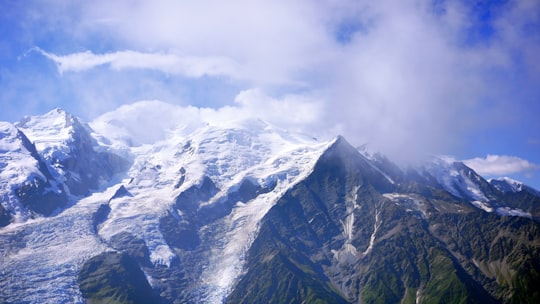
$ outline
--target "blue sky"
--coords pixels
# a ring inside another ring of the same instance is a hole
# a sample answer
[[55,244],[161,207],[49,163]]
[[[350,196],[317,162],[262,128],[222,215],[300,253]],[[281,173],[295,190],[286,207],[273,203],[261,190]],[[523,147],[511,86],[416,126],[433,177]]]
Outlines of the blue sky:
[[399,161],[416,160],[429,154],[446,154],[468,163],[485,176],[510,176],[540,188],[540,38],[540,2],[536,0],[505,1],[425,0],[382,1],[347,0],[251,1],[245,0],[217,1],[124,1],[0,0],[0,120],[15,122],[25,115],[40,115],[55,107],[61,107],[88,121],[123,104],[155,99],[178,105],[212,108],[241,108],[256,116],[322,137],[342,134],[355,145],[365,143]]

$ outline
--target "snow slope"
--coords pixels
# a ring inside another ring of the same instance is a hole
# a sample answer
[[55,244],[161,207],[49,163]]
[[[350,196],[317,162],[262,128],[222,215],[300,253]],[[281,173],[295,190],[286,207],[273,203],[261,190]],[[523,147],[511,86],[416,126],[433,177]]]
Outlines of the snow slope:
[[[237,201],[229,212],[200,228],[201,240],[210,246],[211,252],[192,262],[201,264],[201,272],[188,291],[196,295],[196,303],[216,303],[225,298],[242,270],[246,252],[257,233],[258,223],[283,193],[310,173],[319,157],[332,142],[319,142],[309,137],[288,132],[256,119],[247,119],[234,121],[206,120],[200,116],[181,119],[185,113],[175,116],[171,107],[160,108],[160,103],[146,102],[103,115],[91,124],[96,130],[92,135],[101,146],[130,157],[133,165],[117,180],[113,180],[57,215],[9,225],[0,231],[2,275],[0,282],[0,299],[17,302],[83,303],[76,280],[78,271],[86,260],[104,251],[113,250],[108,243],[112,237],[122,232],[127,232],[144,241],[150,252],[150,259],[153,264],[169,267],[177,257],[175,251],[166,242],[160,230],[160,218],[174,210],[176,199],[183,191],[199,185],[208,177],[219,190],[209,201],[200,202],[199,210],[224,201],[247,180],[263,188],[268,187],[271,191],[258,194],[248,201]],[[34,117],[20,123],[20,127],[32,137],[41,153],[46,157],[61,157],[64,152],[69,153],[69,143],[71,135],[70,115],[57,109],[38,119]],[[168,121],[160,125],[160,134],[149,135],[140,141],[135,141],[138,130],[131,115],[141,116],[151,107],[158,117],[159,111],[169,112]],[[1,149],[8,151],[21,149],[12,139],[17,129],[2,123],[3,136]],[[19,153],[20,162],[5,161],[6,166],[26,170],[28,174],[38,174],[31,158]],[[102,204],[110,205],[111,211],[103,222],[95,226],[94,215]],[[111,199],[115,192],[122,184],[130,195]]]
[[40,176],[41,178],[46,179],[39,170],[38,165],[38,161],[23,143],[23,134],[13,125],[6,122],[0,122],[0,183],[19,184],[29,180],[34,175]]
[[478,184],[479,180],[479,176],[475,175],[470,176],[462,169],[466,167],[452,158],[441,156],[433,159],[430,165],[426,165],[426,171],[433,176],[442,187],[453,195],[460,198],[484,202],[488,202],[488,197],[483,193]]
[[514,192],[514,193],[523,191],[527,191],[532,194],[540,197],[540,191],[529,186],[519,181],[512,179],[508,177],[502,177],[498,178],[490,179],[487,181],[496,188],[501,191],[506,193],[509,192]]
[[27,138],[13,125],[6,122],[0,122],[0,195],[2,206],[14,216],[14,221],[19,222],[27,220],[31,216],[31,212],[21,204],[18,198],[15,194],[15,190],[22,185],[28,183],[33,183],[35,179],[47,180],[40,170],[39,166],[39,162],[29,149]]
[[33,142],[37,149],[42,154],[45,159],[57,159],[61,160],[69,157],[70,150],[69,143],[72,139],[72,135],[74,131],[75,124],[78,122],[75,117],[61,109],[57,108],[41,116],[36,116],[26,117],[15,125]]
[[[505,201],[494,201],[492,198],[494,192],[517,192],[521,191],[527,187],[520,182],[508,178],[494,179],[487,181],[477,174],[471,169],[463,164],[449,157],[440,156],[434,159],[430,164],[425,167],[425,171],[437,180],[440,186],[453,195],[469,202],[473,206],[486,212],[494,212],[504,216],[516,216],[532,218],[532,214],[521,209],[509,207]],[[532,194],[540,196],[539,192],[534,189],[529,188]]]
[[132,196],[113,200],[110,204],[112,210],[108,220],[102,224],[99,234],[106,240],[122,231],[128,232],[145,240],[153,263],[169,266],[175,258],[173,251],[167,244],[158,229],[159,218],[172,209],[176,197],[182,192],[201,183],[204,178],[210,178],[220,191],[209,201],[200,204],[201,209],[221,202],[246,179],[263,186],[276,184],[271,192],[262,194],[247,202],[238,202],[227,216],[217,219],[218,223],[209,223],[203,230],[211,226],[213,230],[200,232],[206,242],[213,242],[212,251],[207,260],[198,260],[204,269],[198,283],[194,285],[198,292],[197,302],[213,303],[220,302],[227,294],[242,269],[244,254],[256,235],[258,223],[283,193],[309,173],[317,160],[330,143],[323,143],[275,128],[260,120],[247,120],[222,123],[218,126],[205,124],[186,136],[184,125],[170,132],[168,140],[149,145],[143,145],[131,148],[135,161],[128,173],[132,180],[124,185]]

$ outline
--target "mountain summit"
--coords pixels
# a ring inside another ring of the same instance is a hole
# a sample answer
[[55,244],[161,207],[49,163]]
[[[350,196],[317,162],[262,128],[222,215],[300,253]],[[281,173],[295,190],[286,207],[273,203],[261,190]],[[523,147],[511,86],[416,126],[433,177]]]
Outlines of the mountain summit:
[[[202,113],[181,113],[158,102],[143,102],[108,113],[88,124],[58,108],[42,116],[28,117],[16,124],[0,123],[0,245],[2,276],[0,280],[0,302],[145,303],[318,303],[536,302],[540,299],[537,288],[540,277],[540,193],[514,180],[486,180],[462,163],[439,157],[417,168],[401,169],[385,157],[354,148],[342,136],[326,142],[284,130],[257,119],[237,120],[202,119]],[[148,124],[164,110],[167,119],[145,129],[135,125],[149,108]]]

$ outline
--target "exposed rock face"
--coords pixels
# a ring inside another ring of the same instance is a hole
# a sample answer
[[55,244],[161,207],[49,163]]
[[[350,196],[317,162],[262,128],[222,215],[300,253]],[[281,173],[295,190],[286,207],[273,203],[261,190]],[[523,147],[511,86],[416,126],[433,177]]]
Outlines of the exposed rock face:
[[25,183],[16,189],[15,192],[21,203],[29,209],[43,215],[51,215],[56,210],[65,206],[67,202],[67,198],[66,194],[63,190],[59,189],[55,191],[48,190],[51,188],[51,183],[37,178],[29,183]]
[[[455,196],[438,194],[441,190],[428,184],[418,185],[418,180],[404,178],[399,186],[391,183],[383,176],[366,167],[363,159],[343,142],[337,142],[320,159],[311,175],[285,194],[263,219],[260,232],[248,253],[247,271],[227,299],[231,303],[297,302],[356,302],[375,303],[455,302],[487,303],[503,301],[513,302],[536,297],[530,282],[538,280],[540,253],[540,227],[537,222],[515,217],[504,217],[475,208]],[[526,282],[518,283],[524,275]]]
[[81,125],[76,118],[73,118],[73,136],[70,144],[71,150],[69,154],[71,156],[61,160],[55,159],[51,159],[51,163],[57,163],[63,170],[66,174],[66,183],[73,195],[87,195],[90,189],[96,189],[104,182],[108,180],[115,174],[123,171],[128,168],[128,162],[115,154],[103,152],[98,152],[94,150],[95,142],[88,132],[88,130]]
[[9,223],[10,225],[11,217],[11,216],[7,210],[1,205],[0,206],[0,227],[3,227],[8,225]]

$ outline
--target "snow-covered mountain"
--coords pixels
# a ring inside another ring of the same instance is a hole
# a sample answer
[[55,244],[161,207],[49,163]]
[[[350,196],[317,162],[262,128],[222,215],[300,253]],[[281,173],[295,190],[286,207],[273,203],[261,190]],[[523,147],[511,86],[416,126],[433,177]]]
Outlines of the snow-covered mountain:
[[49,215],[67,203],[67,198],[62,184],[52,177],[50,168],[24,133],[8,122],[0,122],[0,195],[2,202],[0,206],[0,226],[4,226],[12,222],[23,222],[31,218],[34,213]]
[[[466,217],[471,214],[502,225],[514,218],[526,221],[524,226],[537,227],[540,216],[540,195],[536,192],[523,192],[515,183],[487,181],[462,163],[440,157],[422,167],[403,170],[381,155],[353,149],[342,136],[326,142],[288,131],[256,119],[223,120],[216,113],[176,107],[155,100],[122,107],[87,124],[59,108],[41,116],[28,117],[16,124],[0,123],[0,261],[2,276],[0,280],[0,302],[63,303],[140,299],[168,303],[277,302],[326,300],[332,302],[358,301],[376,280],[366,273],[368,259],[403,228],[419,220],[428,229],[422,232],[451,247],[439,225],[447,214]],[[514,278],[508,274],[496,287],[491,279],[500,268],[478,266],[480,273],[458,278],[454,287],[470,279],[483,288],[486,298],[508,299],[516,292],[503,286]],[[486,260],[483,256],[466,257],[454,249],[441,248],[445,258],[458,255],[459,271],[472,271],[469,266]],[[429,276],[415,280],[416,299],[432,296],[427,288],[436,278]],[[265,285],[264,280],[286,281],[289,287]],[[398,221],[403,221],[393,228],[384,225]],[[265,263],[274,270],[261,268]],[[432,239],[424,237],[420,245]]]
[[[444,190],[459,198],[467,201],[476,207],[488,212],[494,212],[505,215],[539,218],[539,206],[533,203],[531,205],[531,199],[536,200],[540,193],[534,189],[525,185],[520,182],[506,178],[494,179],[486,180],[464,164],[447,157],[440,157],[433,160],[431,164],[424,167],[424,174],[431,175]],[[526,192],[532,196],[529,200],[517,197],[522,196]]]
[[536,195],[540,195],[539,191],[519,181],[512,179],[508,177],[499,177],[501,178],[489,179],[488,182],[499,190],[505,193],[517,193],[522,191],[526,191],[532,193]]
[[[50,243],[68,244],[79,236],[93,234],[94,238],[89,244],[103,242],[108,245],[115,236],[128,233],[143,240],[149,251],[149,259],[152,264],[169,266],[180,258],[160,230],[164,218],[171,219],[177,225],[187,225],[203,232],[209,224],[219,228],[199,237],[201,242],[213,247],[212,255],[197,258],[199,273],[191,291],[203,300],[212,301],[224,297],[241,270],[243,254],[255,235],[258,221],[283,193],[309,173],[318,157],[329,143],[320,143],[311,138],[286,132],[258,120],[227,122],[216,125],[198,123],[189,133],[181,122],[176,129],[165,130],[167,138],[154,133],[156,142],[127,146],[126,142],[137,142],[123,131],[127,128],[117,120],[115,125],[103,120],[115,115],[109,113],[91,124],[108,127],[98,129],[121,137],[113,136],[109,139],[79,122],[76,118],[58,108],[42,116],[27,118],[15,126],[7,124],[11,142],[27,133],[39,151],[39,156],[47,165],[58,183],[78,195],[93,189],[86,198],[72,196],[73,206],[52,218],[44,218],[34,221],[10,225],[4,228],[6,235],[21,237],[31,246],[51,248]],[[65,274],[64,265],[57,265],[56,254],[44,255],[42,250],[21,253],[8,251],[4,265],[22,277],[33,290],[55,294],[48,281],[34,282],[31,274],[22,271],[35,272],[39,269],[58,280],[73,280],[72,276]],[[13,162],[7,152],[21,148],[17,146],[2,148],[5,165],[17,168],[4,171],[23,179],[21,170],[28,171],[28,177],[41,174],[37,168],[38,161],[27,151],[17,152],[18,157],[26,157],[25,161]],[[207,199],[192,206],[182,202],[184,195],[210,186],[209,193],[200,194]],[[80,250],[88,250],[95,255],[106,250],[107,246],[93,246],[89,248],[74,248],[69,256],[77,257],[72,267],[79,268]],[[132,164],[122,175],[112,176],[117,170],[111,170],[111,165],[128,161]],[[23,235],[30,232],[33,237],[55,226],[59,227],[51,238],[30,237],[27,241]],[[107,210],[107,216],[97,220],[93,215],[104,206]],[[59,290],[60,301],[69,301],[74,296]],[[27,254],[40,256],[39,263],[28,262]],[[124,189],[126,196],[113,195],[118,188]],[[8,284],[1,287],[6,291],[20,286]],[[22,299],[35,301],[35,295],[27,294]],[[16,211],[9,204],[2,202],[8,212]],[[32,162],[32,167],[26,169],[27,158]],[[219,279],[214,275],[214,271],[221,271]],[[45,256],[51,257],[49,261],[43,262]],[[192,211],[191,218],[183,215]],[[206,288],[204,294],[196,290]],[[155,104],[145,104],[155,109]],[[127,160],[116,160],[122,156]],[[7,177],[1,181],[12,181]],[[63,248],[65,254],[70,248]]]
[[68,193],[76,196],[87,195],[91,189],[97,189],[104,185],[117,173],[125,171],[128,167],[128,161],[111,152],[104,146],[99,144],[91,134],[93,130],[87,125],[80,122],[78,118],[60,109],[55,109],[42,116],[26,117],[15,125],[19,130],[28,136],[41,156],[52,169],[55,180],[65,185]]

